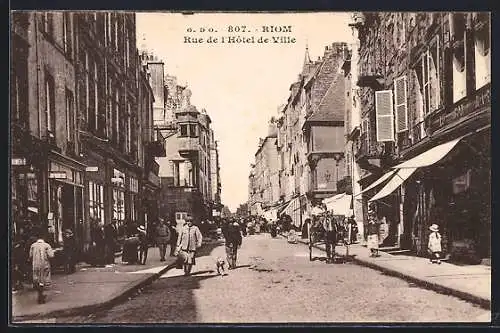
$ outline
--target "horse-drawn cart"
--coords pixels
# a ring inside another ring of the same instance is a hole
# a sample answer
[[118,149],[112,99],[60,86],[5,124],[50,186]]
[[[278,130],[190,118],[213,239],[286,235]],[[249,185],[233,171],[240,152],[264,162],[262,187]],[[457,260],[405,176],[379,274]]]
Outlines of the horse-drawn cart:
[[[348,256],[348,249],[349,243],[348,230],[345,224],[343,223],[344,219],[344,215],[335,215],[328,217],[334,219],[334,239],[332,253],[332,258],[325,258],[328,259],[332,259],[333,262],[345,262]],[[309,260],[312,261],[316,259],[313,255],[313,248],[322,245],[327,245],[326,232],[322,222],[322,218],[316,220],[310,225],[308,234],[309,236],[309,240],[308,244],[309,250]],[[346,256],[339,256],[335,251],[335,247],[339,245],[347,247]]]

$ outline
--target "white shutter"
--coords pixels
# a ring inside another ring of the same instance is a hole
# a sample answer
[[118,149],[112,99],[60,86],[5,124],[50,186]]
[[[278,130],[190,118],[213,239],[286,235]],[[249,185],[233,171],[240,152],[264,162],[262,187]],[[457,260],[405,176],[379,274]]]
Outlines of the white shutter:
[[377,141],[380,142],[394,141],[394,122],[392,92],[392,90],[384,90],[382,91],[376,91],[375,94],[376,120],[376,129]]
[[397,133],[408,130],[407,122],[408,124],[407,115],[407,83],[406,76],[403,76],[395,79],[394,86],[395,113],[396,119],[396,129]]

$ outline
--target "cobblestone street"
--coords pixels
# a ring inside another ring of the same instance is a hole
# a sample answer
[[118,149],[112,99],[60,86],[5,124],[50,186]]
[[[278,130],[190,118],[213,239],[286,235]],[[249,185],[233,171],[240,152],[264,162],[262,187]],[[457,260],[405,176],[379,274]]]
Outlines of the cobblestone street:
[[245,237],[238,260],[238,269],[229,272],[228,276],[222,277],[215,275],[215,257],[224,255],[224,247],[220,246],[198,259],[192,276],[184,277],[180,270],[172,269],[136,297],[103,313],[97,313],[87,317],[59,318],[56,323],[214,323],[305,322],[420,322],[483,321],[490,315],[488,311],[454,297],[440,294],[414,286],[403,280],[385,275],[377,271],[349,263],[328,265],[320,260],[309,262],[307,247],[301,244],[289,244],[281,238],[272,239],[268,234]]

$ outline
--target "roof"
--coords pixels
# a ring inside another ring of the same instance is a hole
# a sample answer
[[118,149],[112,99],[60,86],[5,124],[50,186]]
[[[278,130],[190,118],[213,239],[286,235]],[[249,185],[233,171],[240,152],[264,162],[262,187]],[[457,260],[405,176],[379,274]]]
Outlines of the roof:
[[345,107],[345,87],[342,74],[337,74],[335,78],[331,83],[327,91],[323,97],[318,107],[306,121],[313,122],[322,121],[328,122],[335,121],[344,121]]

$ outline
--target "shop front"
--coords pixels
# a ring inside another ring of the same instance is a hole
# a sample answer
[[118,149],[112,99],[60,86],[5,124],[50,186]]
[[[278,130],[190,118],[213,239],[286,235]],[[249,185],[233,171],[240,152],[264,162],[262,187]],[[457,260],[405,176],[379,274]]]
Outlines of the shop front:
[[70,229],[74,235],[77,255],[83,254],[85,241],[84,206],[83,194],[84,186],[83,180],[84,170],[83,164],[78,169],[71,165],[62,163],[59,158],[55,160],[51,158],[49,161],[48,184],[48,208],[47,219],[49,234],[49,242],[56,248],[61,248],[64,244],[64,234],[65,230]]
[[405,234],[411,238],[412,247],[418,255],[427,256],[427,245],[430,225],[438,224],[442,238],[443,255],[453,261],[477,263],[484,259],[490,258],[491,210],[491,195],[490,174],[491,170],[490,129],[486,128],[462,136],[449,142],[435,147],[434,149],[448,145],[447,151],[443,151],[442,156],[438,160],[425,163],[419,162],[413,166],[420,165],[411,181],[405,184],[404,219]]

